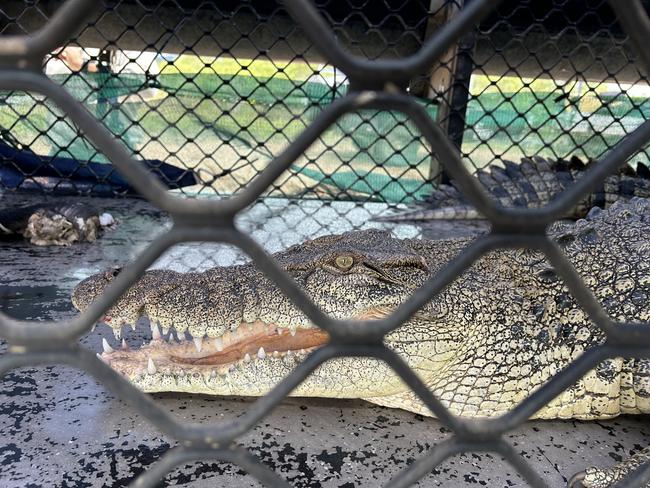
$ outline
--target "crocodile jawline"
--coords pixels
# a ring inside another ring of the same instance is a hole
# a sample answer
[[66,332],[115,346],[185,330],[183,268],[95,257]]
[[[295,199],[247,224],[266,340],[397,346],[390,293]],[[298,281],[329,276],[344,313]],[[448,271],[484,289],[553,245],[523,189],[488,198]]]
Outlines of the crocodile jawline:
[[131,349],[123,340],[121,349],[114,349],[104,340],[104,352],[98,356],[109,365],[116,361],[129,361],[132,367],[130,373],[141,374],[167,368],[173,369],[190,366],[221,370],[237,363],[250,361],[252,359],[265,359],[267,355],[274,357],[278,357],[294,353],[302,355],[328,342],[329,336],[326,332],[314,327],[291,330],[258,321],[254,323],[245,323],[233,331],[229,331],[216,338],[206,338],[175,341],[171,332],[168,338],[163,335],[157,325],[151,325],[152,341],[137,349]]

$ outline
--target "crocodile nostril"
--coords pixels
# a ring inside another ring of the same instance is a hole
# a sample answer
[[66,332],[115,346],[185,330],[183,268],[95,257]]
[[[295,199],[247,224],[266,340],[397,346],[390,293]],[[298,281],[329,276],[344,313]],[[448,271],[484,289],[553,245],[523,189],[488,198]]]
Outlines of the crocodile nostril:
[[112,279],[118,276],[122,269],[123,268],[113,268],[113,269],[106,271],[105,275],[108,280]]

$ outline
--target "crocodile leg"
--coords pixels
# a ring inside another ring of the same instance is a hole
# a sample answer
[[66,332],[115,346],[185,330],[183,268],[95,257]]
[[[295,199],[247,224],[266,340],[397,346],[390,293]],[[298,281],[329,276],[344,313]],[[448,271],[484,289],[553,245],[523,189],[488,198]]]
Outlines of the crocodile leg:
[[[650,462],[650,447],[647,447],[632,456],[619,463],[613,467],[607,469],[595,467],[590,467],[583,471],[575,474],[569,481],[567,485],[568,488],[576,488],[582,486],[586,488],[611,488],[618,482],[624,479],[639,468],[644,464]],[[650,488],[650,483],[646,483],[642,488]]]

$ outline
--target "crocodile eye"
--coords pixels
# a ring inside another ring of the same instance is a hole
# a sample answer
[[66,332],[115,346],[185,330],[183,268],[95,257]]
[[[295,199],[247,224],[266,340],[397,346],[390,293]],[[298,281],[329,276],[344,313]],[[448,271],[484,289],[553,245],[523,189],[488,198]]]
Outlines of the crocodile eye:
[[340,269],[346,271],[350,269],[354,263],[354,260],[352,256],[346,255],[336,256],[335,262],[336,266]]

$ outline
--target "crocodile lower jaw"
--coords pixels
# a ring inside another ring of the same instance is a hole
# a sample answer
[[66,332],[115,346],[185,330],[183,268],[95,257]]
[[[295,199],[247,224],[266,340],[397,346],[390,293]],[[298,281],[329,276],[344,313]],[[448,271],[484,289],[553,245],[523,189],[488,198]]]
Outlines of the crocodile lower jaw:
[[228,374],[234,367],[255,361],[294,355],[297,359],[308,354],[312,350],[328,342],[328,334],[320,329],[312,327],[293,330],[259,322],[243,324],[234,331],[225,333],[218,338],[198,338],[176,341],[170,332],[168,339],[163,335],[157,325],[152,325],[152,341],[137,349],[131,349],[123,339],[121,348],[114,349],[103,339],[103,351],[98,357],[128,378],[134,379],[146,375],[187,373],[191,371],[204,375]]

